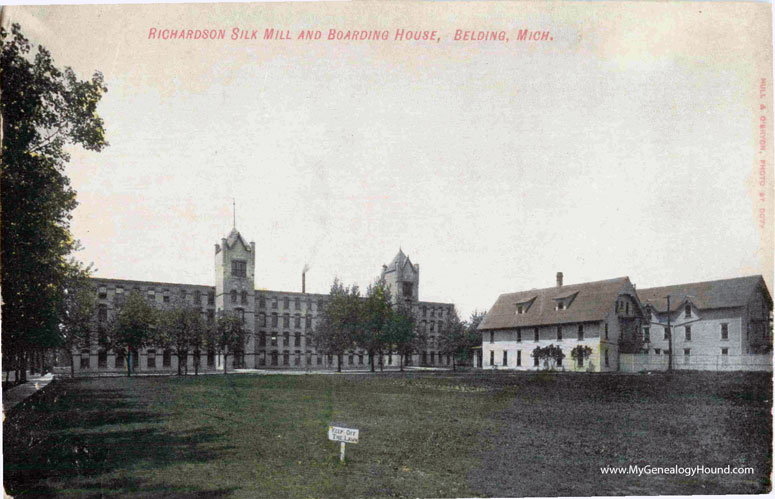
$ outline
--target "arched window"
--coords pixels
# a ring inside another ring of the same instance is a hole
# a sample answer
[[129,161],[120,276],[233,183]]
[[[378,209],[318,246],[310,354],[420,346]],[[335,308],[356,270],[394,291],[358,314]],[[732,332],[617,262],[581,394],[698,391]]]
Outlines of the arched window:
[[231,290],[230,295],[231,304],[232,303],[236,303],[237,301],[237,294],[236,290]]

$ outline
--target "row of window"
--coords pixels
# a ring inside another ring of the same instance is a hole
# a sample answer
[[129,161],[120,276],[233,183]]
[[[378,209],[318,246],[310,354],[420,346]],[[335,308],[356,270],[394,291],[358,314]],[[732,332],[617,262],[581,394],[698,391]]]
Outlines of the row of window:
[[[721,323],[719,328],[720,340],[725,341],[729,339],[728,323]],[[684,341],[692,341],[692,326],[684,326]],[[651,341],[650,334],[650,329],[651,328],[647,327],[643,329],[644,336],[643,338],[645,343],[649,343]],[[663,331],[664,335],[664,340],[668,340],[669,336],[668,329],[665,327]]]
[[[98,299],[106,299],[108,295],[108,291],[107,286],[99,286],[97,293]],[[114,293],[116,301],[121,301],[125,295],[125,291],[123,287],[117,286]],[[161,290],[162,302],[167,303],[171,302],[171,293],[169,289]],[[157,294],[156,289],[146,289],[146,298],[150,301],[156,301]],[[203,294],[200,290],[193,291],[193,300],[194,304],[201,304],[202,300]],[[215,299],[214,291],[207,292],[207,305],[214,305]],[[180,288],[179,293],[181,300],[185,301],[190,291]],[[142,292],[140,287],[134,286],[131,291],[141,294]]]
[[[148,350],[146,353],[146,363],[148,369],[158,368],[156,350]],[[108,351],[103,349],[98,351],[97,356],[97,368],[108,368]],[[126,354],[122,351],[115,353],[114,362],[114,368],[122,368],[126,366]],[[80,363],[81,370],[90,368],[90,354],[89,350],[83,350],[81,354]],[[161,358],[161,367],[171,367],[172,352],[169,350],[163,350]],[[207,366],[212,368],[215,364],[215,353],[211,351],[207,353]],[[135,350],[131,354],[132,360],[132,367],[136,369],[139,365],[139,356]]]
[[[508,366],[509,352],[506,350],[502,350],[502,366]],[[522,350],[516,350],[516,367],[522,367]],[[605,367],[610,367],[609,361],[608,350],[604,348],[604,363]],[[490,353],[490,365],[495,367],[496,352],[491,350]],[[584,365],[584,360],[583,356],[579,356],[576,361],[577,367],[582,368]],[[533,357],[533,367],[540,367],[540,359],[536,357]],[[557,367],[562,367],[563,363],[563,359],[559,359],[557,362]]]
[[[669,349],[664,349],[655,348],[653,352],[657,355],[662,355],[660,354],[669,355]],[[720,350],[722,356],[729,356],[729,347],[721,347]],[[684,348],[683,351],[685,357],[689,357],[691,354],[691,348]]]
[[[261,312],[258,319],[259,327],[267,327],[267,315]],[[271,316],[271,327],[278,327],[279,320],[279,316],[273,313]],[[290,315],[286,314],[282,316],[283,326],[286,328],[290,327]],[[302,317],[299,315],[294,315],[294,328],[301,328],[301,321]],[[308,329],[312,327],[312,316],[306,316],[304,322],[304,327]]]
[[[584,340],[584,328],[583,324],[579,324],[576,328],[576,337],[578,341]],[[533,341],[539,342],[540,340],[539,328],[536,327],[532,329]],[[523,334],[523,330],[528,328],[517,328],[516,333],[516,342],[522,342]],[[563,340],[563,330],[562,326],[557,326],[556,331],[556,340]],[[494,343],[494,332],[490,331],[489,343]],[[606,323],[606,339],[607,337],[607,325]]]

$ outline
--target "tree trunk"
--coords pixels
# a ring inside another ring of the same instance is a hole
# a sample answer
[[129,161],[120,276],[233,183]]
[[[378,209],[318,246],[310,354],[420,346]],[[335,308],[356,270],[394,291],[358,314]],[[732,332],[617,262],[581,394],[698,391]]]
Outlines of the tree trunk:
[[72,349],[71,352],[71,378],[74,378],[75,374],[74,366],[75,362],[75,357],[72,353]]
[[127,373],[128,377],[131,377],[131,364],[132,360],[131,353],[131,347],[127,346],[127,354],[126,358],[127,366]]
[[404,354],[399,354],[400,356],[400,372],[403,372],[404,370]]
[[228,358],[228,354],[224,352],[224,374],[227,374],[227,368]]
[[341,358],[341,354],[338,354],[337,357],[337,372],[340,372],[340,374],[342,370],[341,367],[342,360]]
[[384,372],[384,365],[383,358],[383,354],[380,350],[379,355],[379,359],[380,371],[383,372]]
[[194,362],[195,376],[198,376],[199,365],[200,361],[200,352],[196,351],[194,351]]
[[177,371],[177,375],[180,376],[181,376],[182,372],[181,367],[181,356],[180,349],[177,349],[177,355],[176,355],[178,359]]
[[20,377],[18,378],[20,382],[26,382],[27,380],[27,356],[26,352],[23,352],[21,359]]
[[370,357],[370,362],[371,366],[370,367],[371,372],[375,372],[375,361],[374,357],[375,357],[373,352],[371,352],[369,353]]
[[452,358],[452,364],[453,372],[456,371],[456,361],[454,355]]

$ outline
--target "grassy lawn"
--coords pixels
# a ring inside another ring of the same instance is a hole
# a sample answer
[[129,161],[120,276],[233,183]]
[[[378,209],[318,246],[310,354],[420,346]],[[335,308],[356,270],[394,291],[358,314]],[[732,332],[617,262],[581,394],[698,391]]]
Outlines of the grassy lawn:
[[[426,497],[764,493],[770,489],[772,422],[771,376],[758,374],[689,374],[640,376],[511,374],[501,373],[388,373],[379,375],[253,376],[249,375],[86,379],[58,381],[15,408],[3,425],[4,483],[13,496],[262,497]],[[661,476],[601,475],[600,466],[633,464],[659,466],[753,466],[754,475]],[[330,421],[360,429],[360,444],[347,446],[348,463],[338,464],[338,444],[326,440],[326,429]]]

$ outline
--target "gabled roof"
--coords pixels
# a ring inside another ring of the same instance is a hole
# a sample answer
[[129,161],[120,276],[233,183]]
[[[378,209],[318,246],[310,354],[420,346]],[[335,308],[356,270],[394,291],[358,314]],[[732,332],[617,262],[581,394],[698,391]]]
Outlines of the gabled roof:
[[414,271],[414,267],[410,260],[408,256],[407,257],[400,248],[399,251],[393,259],[390,264],[386,266],[385,273],[395,271],[399,271],[408,265],[411,267],[412,271]]
[[[736,278],[641,289],[636,292],[644,305],[648,304],[660,312],[665,312],[667,308],[666,296],[671,295],[671,311],[675,311],[684,305],[687,300],[700,309],[729,308],[745,306],[754,294],[759,285],[767,289],[763,279],[761,275],[756,275]],[[772,300],[767,290],[767,299]]]
[[[633,288],[627,276],[608,280],[568,285],[535,290],[530,290],[500,295],[479,326],[479,330],[511,328],[595,321],[603,321],[621,292]],[[575,297],[569,308],[560,311],[555,310],[557,298],[567,298],[575,293]],[[528,302],[535,297],[535,301],[524,314],[516,314],[516,304]]]
[[237,229],[233,228],[229,234],[226,239],[226,244],[229,249],[233,248],[237,241],[240,241],[245,249],[250,252],[251,247],[245,241]]

